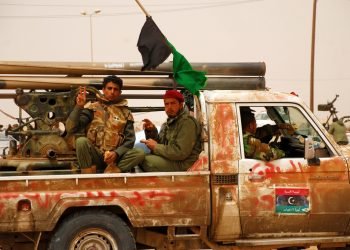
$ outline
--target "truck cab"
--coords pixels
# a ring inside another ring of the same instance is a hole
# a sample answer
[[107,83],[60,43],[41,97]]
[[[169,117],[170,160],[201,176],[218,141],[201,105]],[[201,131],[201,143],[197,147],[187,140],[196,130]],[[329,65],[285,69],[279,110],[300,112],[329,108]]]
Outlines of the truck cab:
[[[241,245],[252,246],[254,239],[264,239],[265,243],[273,239],[286,243],[293,244],[301,238],[306,242],[316,242],[321,239],[325,241],[348,234],[349,214],[349,206],[343,203],[349,195],[348,162],[348,155],[345,147],[339,147],[329,135],[323,126],[309,110],[300,98],[294,95],[263,90],[251,91],[204,91],[201,104],[206,105],[205,123],[208,127],[209,135],[209,156],[212,191],[211,195],[212,203],[212,219],[211,236],[216,240],[226,242],[235,241]],[[292,134],[281,129],[269,140],[265,142],[272,144],[285,152],[285,157],[275,160],[269,161],[247,158],[244,153],[243,134],[241,119],[244,114],[241,107],[249,107],[254,113],[266,112],[270,119],[266,124],[289,124],[293,126],[294,130]],[[305,147],[305,142],[311,142],[310,148],[315,152],[311,157],[304,156],[311,150]],[[220,176],[224,176],[223,182],[215,182]]]

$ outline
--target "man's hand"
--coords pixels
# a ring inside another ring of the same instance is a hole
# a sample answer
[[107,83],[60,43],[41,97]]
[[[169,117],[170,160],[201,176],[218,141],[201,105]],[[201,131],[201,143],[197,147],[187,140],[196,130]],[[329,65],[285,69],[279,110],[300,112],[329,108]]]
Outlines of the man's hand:
[[106,151],[104,154],[104,162],[107,164],[115,163],[117,159],[117,155],[116,152],[112,151]]
[[86,102],[86,88],[84,85],[83,87],[79,87],[79,92],[76,98],[76,105],[82,108],[83,108]]
[[145,144],[150,150],[154,150],[157,144],[158,144],[155,140],[151,139],[146,140],[142,139],[144,140],[140,140],[140,142]]
[[290,124],[288,123],[280,123],[282,124],[278,124],[278,128],[280,129],[284,129],[288,131],[286,132],[290,135],[293,135],[295,131],[294,127]]
[[143,129],[145,130],[149,130],[147,131],[151,130],[154,130],[155,126],[149,119],[145,119],[141,120],[143,121]]

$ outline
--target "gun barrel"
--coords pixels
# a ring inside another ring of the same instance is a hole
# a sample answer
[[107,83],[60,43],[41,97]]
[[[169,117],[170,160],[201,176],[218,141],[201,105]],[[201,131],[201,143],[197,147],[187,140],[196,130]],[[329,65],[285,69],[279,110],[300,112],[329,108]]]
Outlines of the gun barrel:
[[[25,76],[27,77],[19,76],[0,76],[0,89],[16,89],[18,88],[25,89],[69,90],[81,86],[92,86],[101,89],[102,85],[102,77],[47,77]],[[237,90],[260,90],[265,89],[265,77],[208,77],[205,89],[217,89],[228,90],[232,89]],[[173,79],[166,77],[122,77],[123,81],[123,90],[154,90],[158,89],[160,90],[177,88],[178,89],[182,89],[183,87],[177,84]]]
[[330,111],[332,107],[332,104],[319,104],[318,107],[318,111]]
[[[119,75],[172,75],[172,62],[164,63],[158,66],[157,69],[150,71],[141,71],[142,63],[134,63],[128,62],[124,63],[102,62],[97,63],[75,62],[34,62],[12,61],[0,61],[0,74],[30,74],[57,75],[79,76],[88,75],[110,75],[114,74]],[[209,75],[220,75],[243,76],[264,76],[266,71],[266,67],[264,62],[252,62],[230,63],[191,63],[194,70],[204,71]]]

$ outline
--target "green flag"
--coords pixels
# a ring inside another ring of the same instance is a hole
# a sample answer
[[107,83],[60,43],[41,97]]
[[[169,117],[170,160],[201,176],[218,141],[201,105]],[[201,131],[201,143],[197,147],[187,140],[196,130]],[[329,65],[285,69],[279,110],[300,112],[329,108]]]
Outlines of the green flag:
[[164,62],[171,53],[173,54],[173,76],[176,82],[184,87],[189,90],[192,94],[199,95],[199,90],[206,86],[206,79],[205,72],[197,71],[193,70],[191,65],[182,54],[178,52],[175,48],[166,38],[162,33],[153,20],[152,17],[147,17],[144,25],[141,30],[141,31],[137,45],[142,57],[144,65],[141,70],[147,70],[156,68],[160,64]]
[[173,76],[176,82],[183,86],[191,92],[192,94],[199,95],[199,90],[204,87],[205,87],[206,83],[206,79],[205,72],[193,70],[191,65],[183,55],[177,51],[173,45],[168,41],[167,42],[168,44],[172,50],[173,58]]

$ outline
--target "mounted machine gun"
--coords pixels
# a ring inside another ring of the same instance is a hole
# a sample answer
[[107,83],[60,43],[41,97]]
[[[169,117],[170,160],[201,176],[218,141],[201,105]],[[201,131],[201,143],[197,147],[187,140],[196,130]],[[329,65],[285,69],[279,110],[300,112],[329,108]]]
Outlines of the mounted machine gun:
[[318,107],[318,111],[329,111],[330,113],[328,117],[327,118],[326,122],[324,123],[323,124],[328,131],[330,125],[330,121],[333,121],[334,118],[338,119],[337,115],[335,114],[339,111],[336,111],[336,109],[334,105],[335,102],[339,96],[337,93],[335,97],[331,102],[327,102],[327,104],[319,104]]
[[339,119],[343,121],[343,123],[349,122],[350,120],[350,116],[344,116],[340,118],[338,118],[337,114],[338,112],[335,107],[334,104],[338,98],[339,96],[337,93],[335,97],[331,102],[327,102],[327,104],[319,104],[318,107],[318,111],[328,111],[330,112],[325,123],[323,123],[324,127],[328,130],[333,119]]

